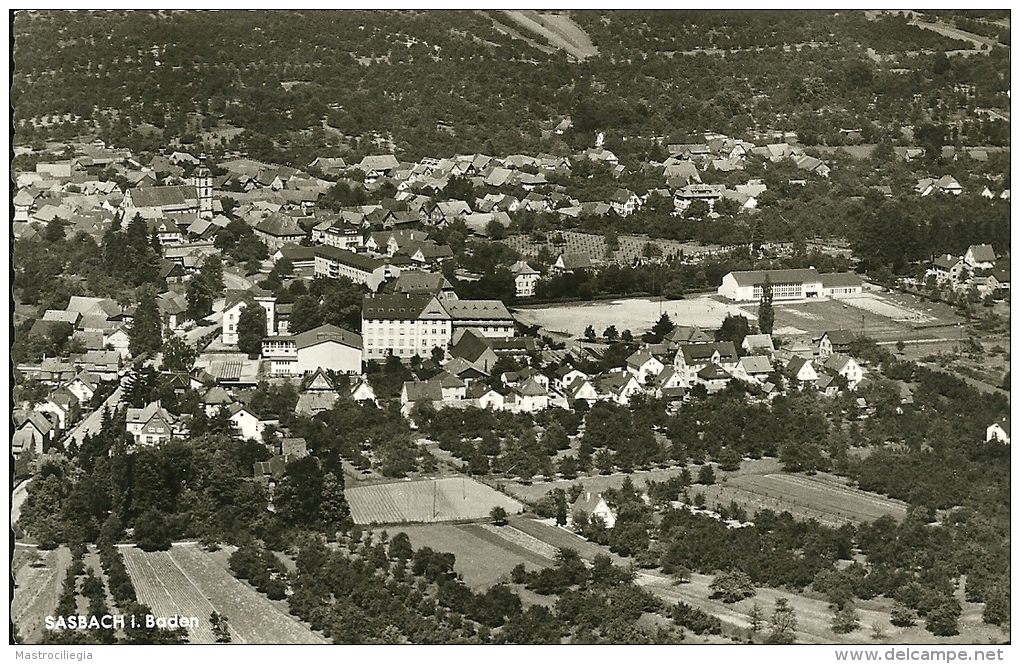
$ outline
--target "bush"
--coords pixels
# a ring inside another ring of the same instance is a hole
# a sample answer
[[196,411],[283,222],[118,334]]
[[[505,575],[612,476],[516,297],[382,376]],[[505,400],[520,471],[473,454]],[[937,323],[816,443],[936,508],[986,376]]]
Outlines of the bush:
[[710,599],[720,599],[725,603],[734,603],[756,594],[755,588],[749,576],[744,572],[737,570],[732,570],[717,574],[710,587],[712,591]]

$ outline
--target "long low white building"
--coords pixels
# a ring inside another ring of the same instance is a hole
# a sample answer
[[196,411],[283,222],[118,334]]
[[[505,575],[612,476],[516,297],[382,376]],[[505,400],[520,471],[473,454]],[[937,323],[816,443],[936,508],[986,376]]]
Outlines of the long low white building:
[[315,250],[314,273],[316,277],[338,278],[342,276],[347,277],[356,283],[366,284],[372,291],[376,291],[381,283],[390,277],[394,278],[400,276],[400,269],[386,262],[362,254],[358,254],[331,246],[317,246]]
[[760,301],[766,277],[771,282],[773,301],[796,300],[823,297],[837,298],[861,295],[863,283],[860,277],[852,273],[819,274],[815,268],[805,269],[783,269],[759,271],[734,271],[725,275],[717,291],[719,295],[738,302]]

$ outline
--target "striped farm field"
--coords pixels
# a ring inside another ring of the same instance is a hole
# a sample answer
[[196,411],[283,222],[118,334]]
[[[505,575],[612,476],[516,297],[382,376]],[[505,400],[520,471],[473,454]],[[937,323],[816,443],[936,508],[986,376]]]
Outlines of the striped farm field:
[[175,544],[169,551],[144,552],[134,547],[121,547],[126,567],[131,577],[139,601],[149,606],[157,617],[178,615],[199,618],[199,629],[189,630],[189,642],[194,643],[215,643],[208,617],[214,610],[227,618],[233,643],[262,644],[322,644],[328,642],[251,587],[237,579],[195,544]]
[[431,523],[448,521],[484,519],[494,507],[501,506],[510,514],[520,513],[523,509],[521,503],[500,493],[485,485],[465,477],[452,477],[440,479],[389,483],[350,488],[345,492],[354,522],[360,525],[408,523]]
[[708,507],[718,504],[727,505],[733,500],[751,515],[761,509],[768,509],[779,512],[788,511],[800,518],[813,518],[828,525],[838,526],[847,523],[864,523],[888,515],[898,520],[905,516],[907,505],[903,502],[847,486],[838,478],[824,474],[809,476],[776,473],[735,475],[728,477],[724,483],[693,488],[691,494],[703,493]]
[[429,524],[387,529],[391,537],[400,531],[406,533],[415,549],[428,547],[436,551],[453,553],[456,559],[454,569],[473,590],[483,590],[509,577],[511,570],[518,564],[524,564],[527,570],[535,571],[551,565],[554,558],[536,553],[533,547],[512,541],[486,528],[484,524]]

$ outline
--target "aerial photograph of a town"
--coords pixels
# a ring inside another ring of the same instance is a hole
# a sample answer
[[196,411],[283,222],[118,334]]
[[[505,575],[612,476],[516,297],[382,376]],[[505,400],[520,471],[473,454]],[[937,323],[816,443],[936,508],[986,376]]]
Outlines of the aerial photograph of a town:
[[10,648],[18,659],[74,659],[115,644],[657,644],[739,653],[821,647],[821,660],[1003,660],[1011,642],[1010,433],[1010,10],[406,10],[28,10],[11,12]]

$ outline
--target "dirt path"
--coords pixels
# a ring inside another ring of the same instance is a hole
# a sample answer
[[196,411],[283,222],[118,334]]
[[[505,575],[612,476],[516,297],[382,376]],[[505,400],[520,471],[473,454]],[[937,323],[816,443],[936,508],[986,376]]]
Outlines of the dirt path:
[[539,35],[553,46],[566,52],[578,60],[582,60],[597,55],[597,50],[586,33],[567,16],[554,14],[541,14],[532,10],[503,10],[504,14],[519,26],[532,33]]

